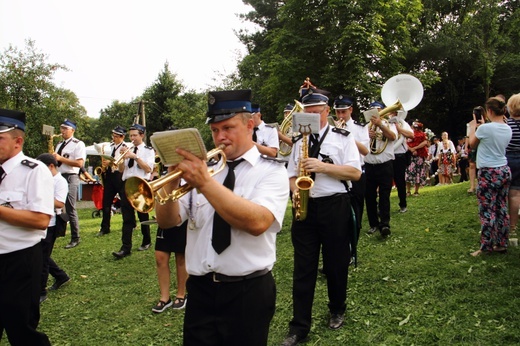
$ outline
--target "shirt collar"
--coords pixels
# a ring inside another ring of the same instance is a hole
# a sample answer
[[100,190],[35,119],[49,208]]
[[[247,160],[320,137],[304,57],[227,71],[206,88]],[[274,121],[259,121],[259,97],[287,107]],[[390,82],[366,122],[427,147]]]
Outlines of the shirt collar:
[[6,174],[8,174],[22,161],[27,158],[23,153],[21,150],[19,153],[2,164],[2,168],[3,168]]

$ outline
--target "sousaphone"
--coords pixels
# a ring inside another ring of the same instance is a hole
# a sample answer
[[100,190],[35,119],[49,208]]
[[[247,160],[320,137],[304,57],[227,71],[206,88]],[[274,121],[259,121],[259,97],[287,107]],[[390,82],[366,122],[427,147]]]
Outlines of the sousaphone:
[[[398,112],[397,121],[401,123],[405,121],[408,111],[416,107],[421,102],[424,92],[423,84],[415,77],[409,74],[399,74],[386,81],[382,88],[381,93],[382,101],[386,104],[393,104],[398,100],[402,106],[402,110]],[[404,136],[399,134],[397,139],[394,142],[394,148],[400,147],[404,140]]]

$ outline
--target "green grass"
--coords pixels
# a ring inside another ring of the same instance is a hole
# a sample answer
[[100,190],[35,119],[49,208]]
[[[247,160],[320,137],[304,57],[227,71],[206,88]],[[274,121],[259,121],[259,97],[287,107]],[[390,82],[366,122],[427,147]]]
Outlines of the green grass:
[[[519,248],[510,248],[508,254],[472,258],[468,253],[478,248],[480,223],[478,219],[476,197],[466,195],[467,183],[448,186],[422,188],[420,197],[408,197],[408,213],[398,213],[396,192],[392,192],[392,236],[384,241],[377,235],[366,236],[367,219],[359,242],[359,267],[351,269],[349,278],[346,325],[338,331],[327,330],[328,311],[325,279],[320,277],[317,283],[309,345],[457,345],[512,345],[520,343],[520,320],[517,316],[520,293]],[[70,237],[58,238],[53,257],[73,278],[69,285],[49,294],[49,299],[42,304],[39,329],[47,333],[54,345],[181,345],[184,311],[169,311],[158,315],[152,314],[151,308],[159,298],[153,250],[143,252],[135,251],[141,242],[140,231],[134,232],[134,251],[130,257],[116,262],[110,253],[120,247],[121,214],[113,217],[111,235],[95,238],[101,219],[91,217],[92,209],[81,209],[80,213],[82,242],[77,248],[69,250],[62,249]],[[290,214],[288,209],[282,233],[278,237],[278,260],[273,271],[278,287],[277,309],[271,325],[269,345],[279,345],[287,332],[292,313],[292,248],[290,236]],[[172,276],[172,294],[175,294],[175,278]]]

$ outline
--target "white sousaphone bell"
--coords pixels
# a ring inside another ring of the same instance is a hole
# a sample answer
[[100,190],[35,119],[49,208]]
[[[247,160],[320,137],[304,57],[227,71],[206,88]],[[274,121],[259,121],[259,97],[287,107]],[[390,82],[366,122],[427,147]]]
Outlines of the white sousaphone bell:
[[[421,102],[424,92],[423,84],[415,77],[409,74],[399,74],[386,81],[381,90],[381,97],[384,104],[388,105],[393,104],[399,101],[403,108],[398,112],[397,121],[401,123],[405,121],[408,111],[416,107]],[[404,136],[400,135],[394,142],[394,148],[398,148],[404,141]]]

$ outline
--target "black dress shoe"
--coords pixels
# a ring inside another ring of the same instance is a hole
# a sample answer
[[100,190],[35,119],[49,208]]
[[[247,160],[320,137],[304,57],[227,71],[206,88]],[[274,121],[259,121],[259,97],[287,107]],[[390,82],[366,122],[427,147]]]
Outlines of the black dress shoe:
[[57,290],[64,285],[70,282],[71,278],[69,277],[68,277],[63,280],[55,281],[53,285],[48,288],[48,290],[52,291]]
[[110,231],[107,232],[103,231],[100,230],[96,235],[96,237],[104,236],[105,235],[110,233]]
[[79,245],[80,241],[79,239],[75,240],[74,240],[67,244],[64,248],[67,249],[73,248]]
[[121,259],[130,255],[130,252],[129,252],[123,250],[116,252],[112,252],[112,255],[117,259]]
[[294,346],[299,344],[304,341],[305,341],[306,337],[302,337],[295,334],[289,334],[284,340],[281,345],[282,346]]
[[344,314],[331,314],[329,321],[329,328],[334,330],[337,329],[338,329],[343,325],[344,321]]

